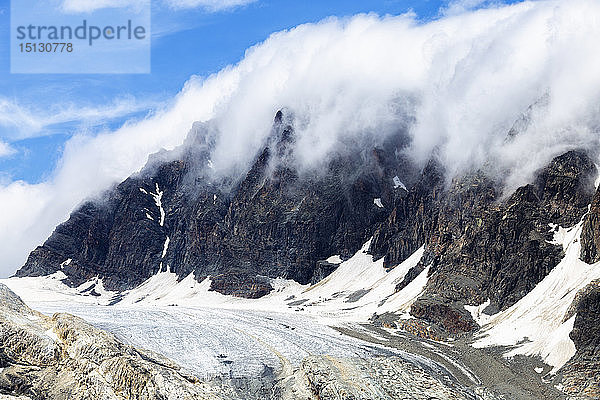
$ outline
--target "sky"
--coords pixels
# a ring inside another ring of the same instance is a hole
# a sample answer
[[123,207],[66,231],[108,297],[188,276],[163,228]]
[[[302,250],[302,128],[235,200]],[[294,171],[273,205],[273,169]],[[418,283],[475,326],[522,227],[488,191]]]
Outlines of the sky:
[[[594,15],[599,15],[599,5],[593,0],[490,1],[338,0],[307,1],[273,0],[152,0],[151,74],[11,74],[9,50],[10,3],[0,0],[0,262],[0,278],[14,273],[34,247],[41,244],[78,203],[120,181],[143,166],[149,154],[181,144],[194,121],[213,121],[219,133],[213,159],[222,170],[246,164],[264,141],[276,110],[287,106],[298,115],[298,159],[307,166],[325,158],[345,136],[384,135],[400,124],[410,124],[414,156],[426,159],[433,149],[442,146],[441,157],[450,169],[456,170],[492,160],[499,171],[507,171],[513,186],[524,182],[534,170],[560,151],[596,142],[600,100],[600,62],[594,38],[600,36]],[[116,0],[58,0],[70,11],[113,6]],[[531,122],[514,142],[504,143],[505,132],[529,108]],[[548,96],[548,104],[538,102]]]

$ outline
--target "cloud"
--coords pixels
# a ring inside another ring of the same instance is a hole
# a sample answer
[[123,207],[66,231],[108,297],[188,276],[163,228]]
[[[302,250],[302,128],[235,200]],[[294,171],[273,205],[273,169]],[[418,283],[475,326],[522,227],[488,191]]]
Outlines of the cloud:
[[[600,53],[596,52],[600,28],[594,16],[600,15],[600,3],[590,0],[529,2],[462,13],[421,24],[411,15],[388,17],[361,15],[345,19],[329,19],[272,35],[269,39],[249,49],[241,62],[208,77],[192,77],[174,101],[163,110],[113,131],[91,136],[79,135],[68,141],[61,162],[49,180],[35,186],[16,181],[0,187],[0,251],[3,255],[3,274],[14,273],[34,246],[41,243],[78,202],[121,180],[142,167],[149,153],[181,144],[193,121],[211,121],[219,133],[212,158],[216,168],[226,171],[246,167],[267,138],[276,111],[285,106],[294,113],[297,137],[296,156],[300,165],[309,168],[328,158],[349,140],[378,140],[404,126],[412,138],[410,154],[423,163],[435,149],[450,171],[459,172],[475,167],[485,167],[503,177],[510,188],[530,180],[534,171],[565,150],[582,147],[597,153],[600,146]],[[532,104],[536,104],[515,140],[506,140],[508,131]]]
[[128,8],[139,9],[142,7],[149,7],[149,0],[63,0],[60,6],[61,10],[66,13],[90,13],[101,9],[110,8]]
[[0,141],[0,158],[7,157],[16,153],[16,150],[7,143]]
[[17,140],[39,136],[45,134],[45,131],[54,126],[67,123],[75,123],[82,126],[92,126],[128,116],[157,106],[157,102],[140,102],[132,97],[116,98],[112,103],[102,106],[90,107],[59,103],[59,105],[44,109],[24,106],[15,101],[0,97],[0,126],[3,130],[3,136],[12,140]]
[[213,12],[228,10],[247,5],[255,2],[258,0],[165,0],[165,2],[173,8],[176,9],[202,8],[208,11]]
[[440,14],[447,16],[451,16],[461,14],[481,7],[491,2],[488,0],[456,0],[450,2],[447,6],[440,9]]
[[[67,13],[88,13],[107,8],[127,8],[132,7],[136,9],[148,6],[148,0],[62,0],[61,9]],[[232,9],[252,3],[258,0],[162,0],[162,3],[174,9],[186,9],[201,8],[208,12],[217,12]]]

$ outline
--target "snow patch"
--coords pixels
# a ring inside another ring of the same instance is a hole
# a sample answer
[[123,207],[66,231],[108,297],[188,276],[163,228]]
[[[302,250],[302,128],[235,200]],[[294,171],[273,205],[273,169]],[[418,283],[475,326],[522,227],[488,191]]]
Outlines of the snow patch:
[[406,191],[408,191],[406,187],[402,181],[400,180],[398,176],[394,176],[393,180],[394,184],[394,189],[400,188]]
[[72,261],[72,260],[73,259],[69,258],[68,259],[64,261],[60,264],[60,268],[63,269],[65,267],[70,265]]
[[483,326],[487,324],[491,320],[493,316],[488,315],[483,313],[483,310],[489,306],[492,300],[488,299],[487,301],[477,306],[464,305],[464,307],[471,315],[473,319],[479,326]]
[[374,203],[377,207],[381,208],[384,208],[384,206],[383,206],[381,198],[376,198],[374,199]]
[[58,336],[54,331],[53,328],[49,329],[50,330],[45,331],[45,334],[49,337],[55,342],[59,342],[60,340]]
[[[308,315],[327,325],[342,325],[349,322],[366,322],[375,313],[394,312],[407,315],[413,302],[422,292],[427,282],[429,269],[428,267],[400,292],[396,292],[396,285],[403,280],[407,272],[421,261],[424,250],[423,246],[400,264],[391,269],[383,267],[383,258],[376,260],[368,252],[371,241],[367,241],[353,257],[343,262],[339,256],[329,257],[329,261],[339,262],[338,268],[324,280],[312,286],[281,278],[270,280],[274,291],[260,299],[247,299],[228,296],[210,290],[211,282],[210,276],[199,283],[193,273],[181,279],[161,262],[159,271],[137,288],[121,293],[118,307],[127,305],[202,307],[237,310],[248,310]],[[117,294],[105,290],[101,279],[95,279],[78,288],[70,288],[55,277],[38,277],[34,278],[13,278],[3,281],[27,302],[55,301],[64,303],[109,304]],[[90,296],[80,292],[89,292],[91,287],[101,296]],[[60,273],[63,280],[65,275]]]
[[160,258],[165,258],[165,257],[167,253],[170,241],[170,237],[168,235],[165,240],[162,253],[162,257]]
[[331,264],[339,264],[343,262],[340,256],[341,255],[335,255],[326,259],[325,261]]
[[[156,193],[149,192],[143,188],[139,188],[141,192],[148,195],[152,197],[159,211],[160,216],[159,223],[160,226],[164,226],[165,216],[165,212],[162,203],[162,199],[164,192],[160,190],[158,183],[155,183],[155,187]],[[149,219],[154,220],[147,211],[145,216]]]

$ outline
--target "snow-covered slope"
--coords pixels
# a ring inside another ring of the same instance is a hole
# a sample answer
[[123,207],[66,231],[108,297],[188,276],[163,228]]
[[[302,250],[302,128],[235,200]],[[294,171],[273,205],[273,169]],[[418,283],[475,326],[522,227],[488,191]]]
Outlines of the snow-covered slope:
[[402,291],[395,293],[395,287],[404,277],[408,271],[420,261],[424,251],[422,247],[401,264],[387,271],[383,266],[383,259],[375,261],[367,252],[371,242],[367,242],[353,257],[341,263],[337,270],[316,285],[302,285],[290,280],[274,279],[271,283],[275,290],[268,295],[258,299],[249,299],[226,296],[210,290],[210,277],[199,283],[192,274],[181,280],[169,270],[159,272],[138,287],[120,294],[103,289],[102,280],[95,279],[76,288],[69,288],[60,281],[65,277],[59,272],[47,277],[25,278],[13,278],[2,281],[28,303],[69,302],[104,305],[115,304],[116,308],[135,305],[154,306],[214,307],[228,309],[253,310],[300,313],[314,316],[331,325],[347,322],[366,322],[373,314],[391,311],[408,314],[410,306],[422,291],[427,281],[428,267]]
[[595,279],[600,278],[600,263],[589,265],[580,260],[581,245],[580,238],[582,223],[568,229],[559,227],[555,234],[554,242],[563,246],[565,257],[535,288],[512,307],[492,317],[482,330],[474,346],[481,347],[500,345],[514,347],[504,355],[509,357],[521,354],[541,357],[545,362],[553,367],[552,372],[556,372],[563,365],[575,354],[576,348],[569,337],[576,315],[568,316],[567,313],[578,291]]

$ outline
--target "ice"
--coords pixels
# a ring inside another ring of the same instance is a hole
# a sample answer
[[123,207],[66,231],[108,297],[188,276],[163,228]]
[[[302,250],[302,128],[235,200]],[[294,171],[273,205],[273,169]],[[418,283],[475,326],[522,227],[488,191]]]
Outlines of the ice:
[[[343,262],[337,255],[328,260],[340,262],[339,267],[323,281],[311,286],[280,278],[271,281],[274,291],[260,299],[248,299],[226,296],[210,290],[211,277],[198,282],[193,273],[181,280],[167,265],[166,271],[160,271],[138,287],[120,294],[121,302],[108,307],[118,294],[105,290],[102,280],[97,278],[77,288],[69,288],[61,280],[66,277],[61,271],[49,277],[13,278],[1,281],[22,297],[29,306],[44,313],[67,312],[80,316],[95,325],[113,332],[125,342],[162,353],[200,376],[227,374],[234,376],[254,376],[261,373],[266,366],[280,368],[282,364],[297,365],[307,355],[325,354],[335,357],[366,357],[373,354],[382,354],[391,350],[342,335],[333,326],[349,327],[356,330],[375,313],[390,311],[406,314],[427,283],[428,267],[398,294],[394,288],[420,260],[424,251],[423,246],[402,263],[390,269],[383,268],[383,259],[375,260],[368,252],[370,240],[351,258]],[[100,296],[84,296],[81,291],[92,287]],[[293,300],[303,300],[301,306],[289,305]]]
[[381,198],[376,198],[374,199],[374,203],[377,207],[381,208],[385,208],[384,207],[382,203]]
[[520,354],[542,357],[544,361],[553,367],[553,374],[575,354],[576,349],[569,336],[574,324],[575,315],[565,321],[566,314],[578,291],[594,280],[600,278],[600,263],[589,265],[579,259],[581,249],[580,238],[582,223],[570,229],[559,228],[555,230],[554,243],[562,245],[565,251],[565,257],[535,288],[512,307],[494,316],[483,329],[474,346],[481,347],[498,345],[515,347],[504,355],[510,357]]
[[294,366],[298,366],[301,360],[310,355],[326,354],[333,357],[366,357],[373,354],[386,354],[390,350],[368,344],[341,334],[333,329],[321,324],[310,316],[254,311],[227,310],[198,307],[193,308],[173,307],[139,307],[134,306],[102,307],[76,303],[68,304],[34,303],[34,307],[49,315],[57,311],[68,312],[83,318],[94,325],[112,332],[127,343],[158,352],[170,358],[197,375],[203,377],[225,374],[236,377],[261,375],[266,365],[278,370],[283,362],[278,355]]

